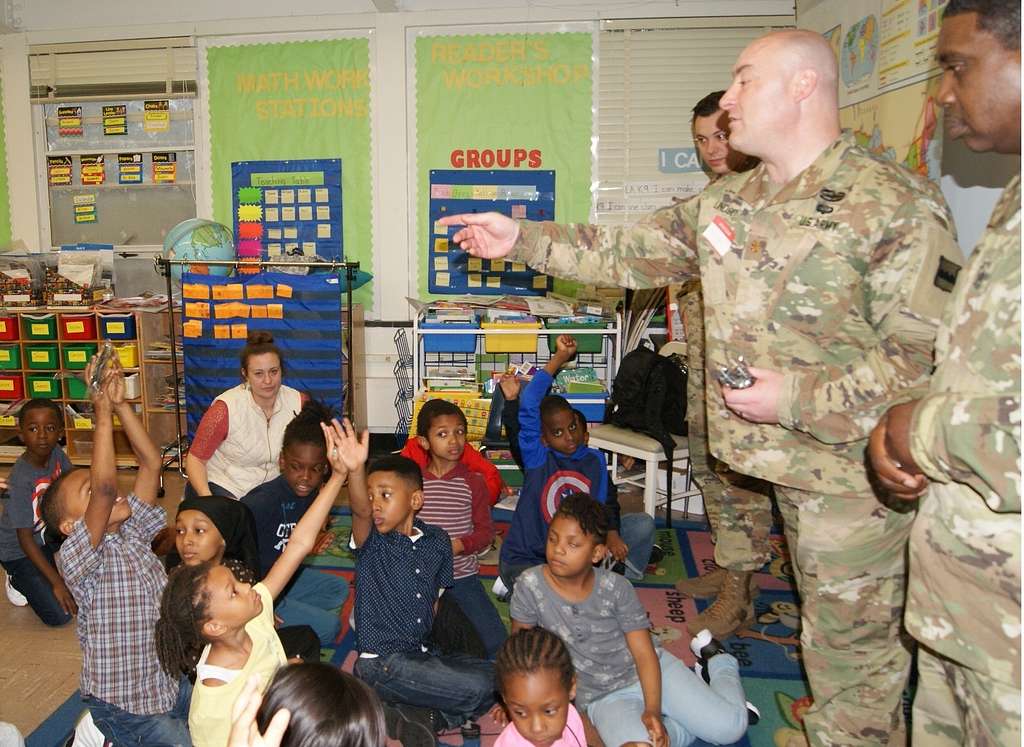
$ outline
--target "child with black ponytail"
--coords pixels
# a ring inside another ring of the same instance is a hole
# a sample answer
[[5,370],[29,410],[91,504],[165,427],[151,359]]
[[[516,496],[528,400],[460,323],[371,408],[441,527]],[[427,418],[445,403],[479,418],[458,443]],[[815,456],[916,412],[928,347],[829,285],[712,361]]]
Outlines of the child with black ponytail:
[[339,456],[333,432],[324,430],[332,474],[310,507],[298,522],[288,544],[261,583],[253,585],[239,581],[228,567],[208,562],[192,566],[180,566],[171,573],[161,603],[161,615],[156,627],[156,646],[161,665],[169,673],[179,674],[195,669],[196,677],[189,714],[189,728],[195,747],[221,747],[227,743],[231,725],[232,706],[251,674],[258,674],[265,686],[279,667],[286,663],[285,655],[274,629],[273,601],[286,586],[304,558],[313,549],[318,533],[342,487],[347,471]]

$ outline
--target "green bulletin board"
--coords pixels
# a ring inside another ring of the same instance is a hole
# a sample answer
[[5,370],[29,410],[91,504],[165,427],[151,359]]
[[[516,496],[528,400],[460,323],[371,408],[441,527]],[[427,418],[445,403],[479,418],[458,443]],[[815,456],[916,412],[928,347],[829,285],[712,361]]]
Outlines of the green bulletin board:
[[[283,42],[209,47],[206,52],[214,219],[228,226],[233,225],[232,162],[301,159],[342,159],[343,235],[346,259],[360,261],[362,270],[374,273],[371,211],[373,182],[371,170],[369,41],[365,38]],[[354,301],[370,310],[373,299],[372,283],[354,292]]]
[[[591,203],[592,67],[592,33],[548,33],[544,34],[437,36],[420,36],[416,41],[417,221],[416,246],[424,247],[428,233],[429,174],[432,169],[516,169],[555,170],[557,186],[554,211],[560,222],[589,222]],[[418,249],[419,296],[427,299],[427,251]]]

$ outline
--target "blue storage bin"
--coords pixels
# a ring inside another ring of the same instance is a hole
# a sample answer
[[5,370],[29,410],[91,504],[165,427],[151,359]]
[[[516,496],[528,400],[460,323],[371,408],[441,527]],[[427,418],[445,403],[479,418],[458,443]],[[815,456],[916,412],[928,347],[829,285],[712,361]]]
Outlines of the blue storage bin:
[[[435,335],[427,334],[423,336],[424,353],[474,353],[476,349],[477,334],[457,335]],[[479,330],[479,323],[451,323],[425,322],[419,325],[421,329],[442,329],[446,330],[461,329]]]
[[586,419],[588,423],[600,423],[604,421],[606,402],[609,395],[605,392],[599,393],[574,393],[562,395],[570,404],[574,408],[580,411]]
[[135,316],[132,314],[102,314],[98,316],[100,324],[100,335],[103,339],[116,340],[134,340],[137,338]]

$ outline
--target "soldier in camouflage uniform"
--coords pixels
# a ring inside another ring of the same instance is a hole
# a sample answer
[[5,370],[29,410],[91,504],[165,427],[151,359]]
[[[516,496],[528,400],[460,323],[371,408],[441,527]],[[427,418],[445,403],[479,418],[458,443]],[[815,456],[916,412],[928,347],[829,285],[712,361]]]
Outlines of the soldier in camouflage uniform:
[[[699,281],[691,281],[683,286],[680,303],[687,345],[688,368],[687,395],[688,448],[692,478],[700,488],[715,547],[716,568],[702,575],[676,583],[677,591],[699,598],[717,597],[713,603],[686,624],[692,635],[708,628],[717,639],[724,639],[754,620],[753,598],[757,591],[753,573],[769,561],[771,556],[768,540],[772,519],[767,484],[731,472],[709,454],[705,397],[705,372],[703,303]],[[758,162],[728,145],[728,115],[719,106],[724,91],[716,91],[704,97],[694,106],[691,124],[694,143],[711,180],[752,169]]]
[[[1020,498],[1021,438],[1021,194],[1019,173],[1005,189],[961,277],[937,338],[937,368],[923,398],[892,408],[872,433],[869,453],[880,484],[897,497],[921,501],[911,534],[906,626],[918,642],[919,681],[913,707],[913,737],[919,745],[1021,745],[1021,502]],[[944,73],[938,98],[946,110],[946,127],[952,137],[962,137],[970,149],[1020,155],[1020,4],[987,0],[951,0],[946,9],[937,49]]]
[[749,389],[706,388],[711,452],[735,471],[771,482],[786,523],[786,535],[802,600],[802,651],[814,702],[803,718],[808,740],[815,745],[900,744],[905,737],[900,698],[911,660],[900,629],[904,595],[906,542],[912,517],[878,504],[864,466],[866,438],[887,405],[926,381],[931,368],[935,331],[953,286],[946,268],[961,262],[946,205],[934,185],[861,147],[839,128],[835,55],[820,34],[790,29],[754,41],[740,56],[721,106],[730,113],[731,144],[763,161],[750,172],[722,178],[687,202],[658,210],[634,226],[620,227],[518,222],[496,213],[451,216],[442,222],[465,225],[452,238],[475,255],[489,258],[510,255],[546,273],[598,283],[612,280],[625,287],[657,287],[700,275],[705,300],[707,370],[734,365],[742,355],[758,380]]

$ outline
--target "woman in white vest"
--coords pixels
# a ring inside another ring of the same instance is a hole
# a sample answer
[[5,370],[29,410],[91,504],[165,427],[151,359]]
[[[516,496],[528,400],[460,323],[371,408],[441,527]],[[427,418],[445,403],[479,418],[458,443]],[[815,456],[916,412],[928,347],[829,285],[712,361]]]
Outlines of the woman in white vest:
[[282,355],[268,332],[250,332],[240,356],[242,383],[218,396],[200,421],[186,460],[188,482],[185,493],[186,497],[216,494],[238,499],[255,487],[279,476],[279,459],[284,429],[300,410],[306,397],[296,390],[282,384],[284,365]]

